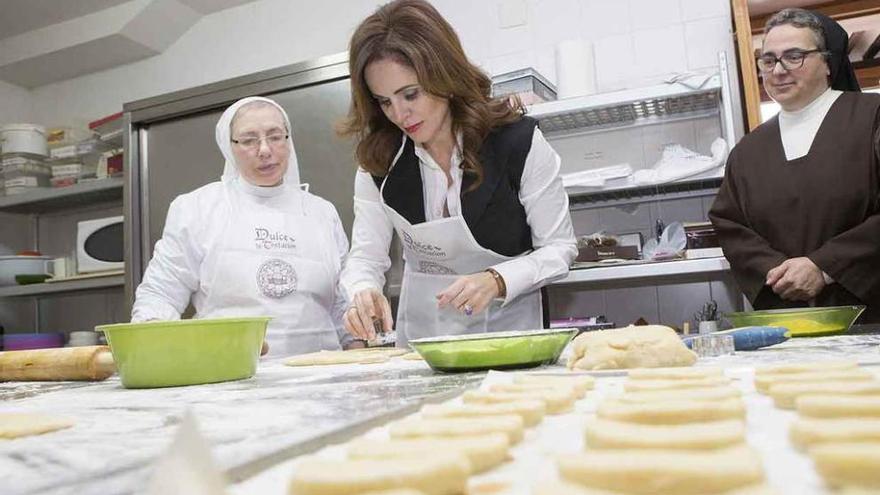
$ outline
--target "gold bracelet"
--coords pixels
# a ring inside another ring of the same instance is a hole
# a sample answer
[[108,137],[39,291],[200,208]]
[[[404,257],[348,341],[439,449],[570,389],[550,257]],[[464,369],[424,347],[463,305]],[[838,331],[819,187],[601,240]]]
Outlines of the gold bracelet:
[[502,276],[495,270],[491,268],[484,270],[491,274],[493,278],[496,283],[498,290],[498,297],[502,298],[506,297],[506,284]]

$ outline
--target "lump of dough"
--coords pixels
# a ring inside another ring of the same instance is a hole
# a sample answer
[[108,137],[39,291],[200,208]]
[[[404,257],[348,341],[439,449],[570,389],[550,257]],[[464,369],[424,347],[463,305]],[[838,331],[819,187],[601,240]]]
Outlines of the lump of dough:
[[836,442],[867,441],[880,442],[880,418],[837,418],[825,419],[801,418],[792,423],[790,431],[790,437],[794,445],[802,449],[821,443]]
[[822,371],[798,373],[772,374],[757,375],[755,378],[755,387],[758,392],[766,394],[773,385],[785,383],[829,382],[834,381],[867,381],[876,379],[875,375],[867,370],[859,369],[848,369],[850,370],[830,371],[826,372]]
[[568,363],[568,368],[591,370],[664,367],[692,366],[696,361],[697,355],[685,346],[672,328],[658,325],[634,326],[618,329],[585,332],[573,340],[573,354]]
[[510,443],[514,444],[522,440],[524,427],[522,417],[517,415],[500,415],[496,416],[455,418],[417,419],[405,419],[389,426],[389,433],[392,438],[433,437],[447,438],[452,437],[464,437],[492,433],[503,433],[507,435]]
[[74,424],[71,420],[56,418],[40,414],[26,413],[0,413],[0,439],[11,439],[46,433],[68,428]]
[[574,398],[570,393],[551,389],[543,391],[503,392],[486,392],[475,390],[466,391],[462,397],[465,403],[499,403],[524,400],[540,400],[545,403],[548,414],[558,414],[572,410],[574,403]]
[[687,379],[650,379],[628,380],[623,384],[626,391],[655,391],[694,388],[700,388],[726,386],[732,382],[729,378],[721,376],[712,376],[708,377]]
[[461,453],[468,458],[473,474],[484,472],[506,461],[509,454],[509,439],[504,433],[492,433],[484,435],[477,435],[469,437],[397,439],[386,441],[359,440],[350,444],[348,450],[348,456],[353,459],[376,459],[417,458],[428,457],[437,452],[448,452]]
[[744,419],[746,412],[742,399],[731,398],[712,402],[692,400],[680,400],[658,401],[642,403],[628,403],[612,399],[608,399],[599,404],[597,411],[597,416],[604,419],[645,424],[678,424],[724,420],[729,419]]
[[845,443],[824,443],[811,448],[808,453],[813,460],[817,470],[824,480],[831,486],[855,486],[867,488],[880,489],[880,442],[869,442]]
[[880,417],[880,396],[866,395],[852,395],[813,394],[799,396],[795,401],[797,411],[801,416],[830,418],[839,417]]
[[588,375],[573,375],[569,376],[529,373],[519,373],[514,375],[514,383],[521,384],[536,384],[543,385],[562,384],[574,386],[579,392],[578,397],[583,398],[587,392],[595,387],[595,378]]
[[722,368],[716,367],[678,367],[670,368],[666,367],[664,368],[642,368],[632,369],[628,371],[628,377],[633,380],[643,379],[654,380],[660,379],[665,380],[690,379],[697,379],[711,377],[720,377],[724,375]]
[[556,460],[559,471],[564,479],[594,488],[619,491],[630,494],[651,494],[702,495],[709,493],[722,493],[729,490],[759,483],[765,478],[759,457],[750,449],[743,446],[707,452],[694,452],[633,449],[613,450],[589,450],[583,453],[567,455]]
[[858,362],[851,360],[830,360],[824,361],[793,363],[760,366],[755,368],[755,375],[772,374],[802,373],[806,372],[831,371],[836,371],[850,369],[854,369],[858,367]]
[[428,418],[451,417],[472,417],[506,415],[515,414],[521,416],[525,426],[529,427],[540,423],[546,413],[546,402],[539,400],[519,400],[510,402],[488,403],[475,403],[459,405],[450,404],[424,405],[420,412],[423,417]]
[[306,459],[296,465],[289,489],[289,495],[348,495],[395,488],[409,488],[419,490],[427,495],[459,495],[465,492],[468,477],[471,468],[465,456],[461,454],[436,452],[432,455],[415,459],[373,460],[338,460]]
[[637,391],[627,392],[615,397],[618,401],[633,403],[638,403],[659,401],[682,400],[713,401],[729,398],[736,398],[741,397],[741,392],[737,389],[731,386],[719,386],[717,387],[701,387],[678,389],[668,389]]
[[766,394],[773,398],[777,407],[785,409],[793,409],[798,396],[813,394],[846,395],[880,395],[880,381],[876,380],[869,381],[843,381],[791,383],[772,384]]
[[708,450],[734,446],[745,442],[745,426],[742,420],[732,420],[690,423],[675,425],[651,425],[595,419],[589,422],[586,427],[585,441],[588,448],[609,449],[661,449],[684,450]]

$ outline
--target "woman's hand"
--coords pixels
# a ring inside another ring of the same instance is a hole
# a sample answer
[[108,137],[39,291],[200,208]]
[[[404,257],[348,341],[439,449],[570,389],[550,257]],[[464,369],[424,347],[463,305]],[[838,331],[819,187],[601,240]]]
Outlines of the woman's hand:
[[499,295],[499,288],[492,274],[488,272],[481,272],[461,277],[436,296],[438,300],[438,307],[443,308],[450,305],[466,315],[477,314],[486,309],[492,300]]
[[800,301],[807,301],[816,297],[825,288],[825,281],[821,270],[807,257],[790,258],[767,273],[766,285],[770,286],[775,293],[785,300]]
[[345,329],[357,339],[370,340],[376,337],[374,322],[381,319],[383,330],[388,333],[392,330],[393,320],[390,304],[382,293],[374,289],[366,289],[355,294],[353,304],[345,313],[343,318]]

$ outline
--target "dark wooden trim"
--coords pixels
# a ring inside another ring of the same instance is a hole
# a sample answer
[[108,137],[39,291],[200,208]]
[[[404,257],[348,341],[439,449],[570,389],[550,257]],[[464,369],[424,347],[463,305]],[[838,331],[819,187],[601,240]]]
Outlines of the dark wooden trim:
[[[880,0],[835,0],[805,7],[811,10],[815,10],[823,13],[831,18],[839,21],[845,19],[870,15],[880,13]],[[767,21],[776,12],[750,17],[752,34],[762,34]]]

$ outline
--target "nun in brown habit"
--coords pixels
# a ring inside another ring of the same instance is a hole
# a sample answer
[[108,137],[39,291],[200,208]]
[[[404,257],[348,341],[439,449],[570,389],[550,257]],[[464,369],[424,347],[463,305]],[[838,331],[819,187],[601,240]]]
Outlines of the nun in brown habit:
[[863,304],[869,306],[859,321],[863,323],[880,323],[880,137],[880,94],[862,94],[847,55],[847,33],[839,24],[821,14],[799,9],[785,9],[768,20],[762,51],[758,61],[766,91],[782,107],[779,114],[744,137],[729,155],[724,181],[709,214],[737,282],[756,309]]

